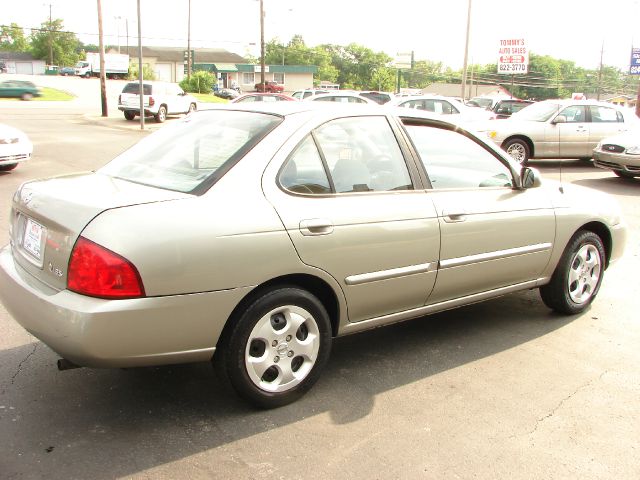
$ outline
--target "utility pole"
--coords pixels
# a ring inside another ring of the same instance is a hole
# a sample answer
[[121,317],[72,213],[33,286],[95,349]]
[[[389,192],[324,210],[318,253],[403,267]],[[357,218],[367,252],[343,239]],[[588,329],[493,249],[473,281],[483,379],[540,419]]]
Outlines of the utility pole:
[[106,76],[105,72],[104,51],[103,34],[102,19],[101,0],[97,0],[98,16],[99,40],[100,64],[100,82],[101,96],[102,116],[107,118],[108,114],[107,100],[106,93]]
[[260,2],[260,25],[261,47],[261,83],[264,90],[265,86],[265,53],[264,30],[264,15],[263,0],[259,0]]
[[600,101],[601,89],[601,82],[603,67],[603,57],[604,45],[604,41],[603,39],[601,50],[600,61],[598,77],[597,92],[597,100]]
[[191,0],[188,0],[188,22],[187,55],[187,80],[189,80],[191,75],[192,63],[190,43],[190,39],[191,17]]
[[472,1],[468,0],[468,12],[467,19],[466,36],[464,57],[463,70],[463,75],[461,87],[461,97],[464,103],[466,99],[466,92],[467,72],[467,68],[468,54],[470,31],[471,11]]
[[53,65],[53,58],[52,37],[52,5],[50,2],[49,7],[49,65]]
[[141,15],[140,0],[137,0],[138,34],[138,52],[139,74],[139,108],[140,124],[141,130],[144,130],[144,99],[143,76],[142,46],[141,35]]

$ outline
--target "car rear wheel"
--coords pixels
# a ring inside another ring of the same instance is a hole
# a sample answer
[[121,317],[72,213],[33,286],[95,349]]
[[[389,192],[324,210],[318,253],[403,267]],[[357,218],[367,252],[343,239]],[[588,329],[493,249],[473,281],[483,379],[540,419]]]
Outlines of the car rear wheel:
[[214,359],[219,373],[228,380],[239,395],[255,405],[264,408],[272,408],[289,404],[304,395],[317,380],[329,357],[331,346],[331,328],[328,315],[322,303],[310,292],[294,287],[281,287],[265,292],[256,298],[237,318],[231,331],[222,338]]
[[195,103],[191,103],[190,105],[187,113],[189,113],[193,112],[197,110],[197,105]]
[[126,120],[130,120],[130,121],[135,119],[135,113],[131,111],[124,111],[124,118],[125,116]]
[[157,114],[155,115],[155,119],[157,123],[162,123],[166,120],[167,112],[165,105],[161,105],[158,110]]
[[578,231],[567,246],[553,275],[550,282],[540,288],[541,298],[548,307],[560,313],[571,315],[579,313],[588,307],[595,298],[600,287],[604,273],[605,253],[603,243],[599,236],[592,232],[586,231]]
[[527,165],[528,161],[530,157],[530,149],[528,145],[524,140],[515,138],[510,140],[505,144],[504,148],[509,155],[519,163],[523,166]]
[[639,175],[636,175],[625,171],[613,170],[613,173],[619,177],[629,179],[634,178]]

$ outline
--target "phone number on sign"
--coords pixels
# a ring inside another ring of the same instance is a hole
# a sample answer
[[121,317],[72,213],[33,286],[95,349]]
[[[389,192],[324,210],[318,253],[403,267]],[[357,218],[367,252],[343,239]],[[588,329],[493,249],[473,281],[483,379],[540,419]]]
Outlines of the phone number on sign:
[[527,71],[527,65],[525,64],[499,64],[498,67],[498,72],[521,72],[526,73]]

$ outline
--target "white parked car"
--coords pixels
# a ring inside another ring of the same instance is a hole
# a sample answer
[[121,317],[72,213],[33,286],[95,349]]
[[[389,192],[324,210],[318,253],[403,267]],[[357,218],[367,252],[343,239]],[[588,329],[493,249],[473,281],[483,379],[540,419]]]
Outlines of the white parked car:
[[[159,82],[143,82],[143,92],[144,98],[143,105],[145,116],[154,116],[156,122],[161,123],[166,120],[167,115],[189,113],[197,109],[197,99],[189,94],[185,93],[179,85],[173,83]],[[132,120],[139,114],[140,108],[139,90],[140,88],[139,81],[127,83],[119,97],[118,104],[118,109],[124,112],[124,115],[127,120]]]
[[23,132],[15,128],[5,124],[0,124],[0,172],[13,170],[19,163],[30,159],[32,155],[33,146],[27,135]]
[[378,105],[378,102],[363,96],[356,92],[340,91],[326,93],[310,96],[304,99],[304,101],[336,102],[340,103],[361,104],[365,104]]
[[487,110],[467,106],[453,98],[435,95],[418,95],[420,96],[402,97],[397,97],[394,101],[389,103],[389,105],[394,105],[405,108],[412,108],[442,115],[450,116],[451,120],[463,122],[468,122],[489,120],[492,116]]

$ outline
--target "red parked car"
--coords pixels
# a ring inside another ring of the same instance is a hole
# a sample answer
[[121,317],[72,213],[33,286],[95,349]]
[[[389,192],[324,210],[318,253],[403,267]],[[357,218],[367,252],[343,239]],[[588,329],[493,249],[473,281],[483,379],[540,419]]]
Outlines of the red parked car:
[[255,84],[255,89],[257,92],[280,93],[284,92],[284,86],[279,84],[274,81],[266,81],[264,84],[262,83]]

